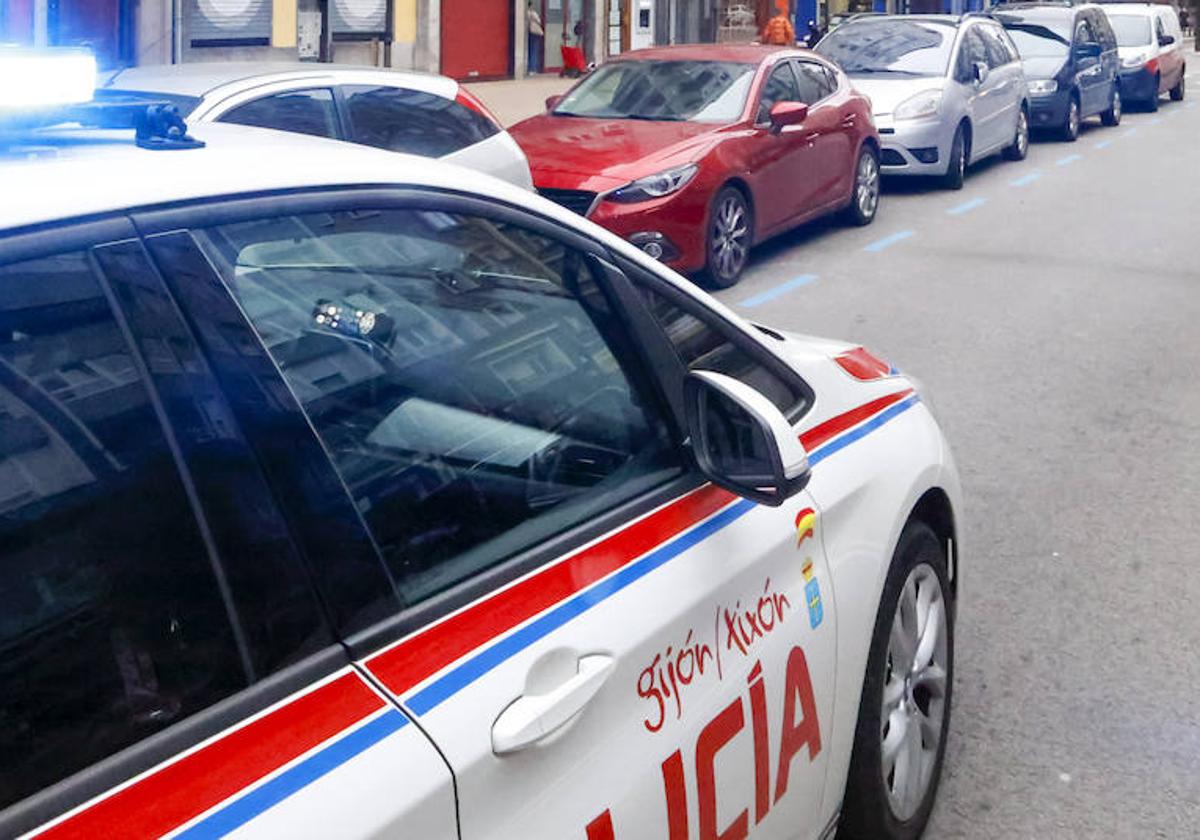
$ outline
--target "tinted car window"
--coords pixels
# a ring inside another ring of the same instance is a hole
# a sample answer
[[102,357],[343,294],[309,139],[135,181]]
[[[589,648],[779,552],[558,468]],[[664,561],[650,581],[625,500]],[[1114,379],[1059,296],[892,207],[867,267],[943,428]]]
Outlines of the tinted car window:
[[802,99],[803,95],[797,82],[796,75],[793,71],[791,62],[784,61],[774,68],[765,82],[760,97],[760,103],[757,115],[757,122],[765,122],[769,120],[771,109],[779,102],[792,102],[815,101]]
[[988,64],[991,69],[996,69],[1009,63],[1012,59],[998,28],[990,26],[978,26],[975,31],[979,33],[983,41]]
[[247,685],[251,678],[250,654],[238,640],[218,580],[135,360],[84,252],[65,254],[0,266],[0,554],[0,756],[0,808],[176,722]]
[[323,87],[300,91],[291,91],[261,98],[236,107],[220,117],[218,121],[299,133],[322,137],[335,138],[339,136],[336,113],[332,91]]
[[622,327],[579,255],[538,234],[484,219],[441,212],[396,210],[288,216],[215,227],[197,234],[312,422],[409,603],[419,601],[679,474],[679,454]]
[[1091,11],[1088,16],[1090,22],[1090,26],[1098,41],[1105,50],[1114,49],[1116,45],[1115,37],[1109,24],[1107,16],[1103,12],[1095,11]]
[[806,396],[797,388],[793,387],[738,346],[717,326],[691,313],[662,294],[643,285],[639,287],[643,297],[655,318],[662,327],[684,366],[690,370],[706,370],[720,372],[736,378],[750,385],[772,401],[781,411],[789,416],[806,408]]
[[828,96],[833,92],[834,87],[831,83],[830,77],[825,68],[811,62],[797,62],[796,69],[799,82],[800,101],[809,104],[815,103]]
[[940,76],[947,73],[956,33],[955,27],[924,21],[912,21],[895,18],[880,18],[846,23],[823,38],[816,51],[839,64],[846,73],[889,73],[901,76]]
[[497,134],[500,129],[484,116],[450,99],[425,92],[393,87],[345,86],[343,90],[352,139],[356,142],[392,151],[403,152],[429,157],[438,157],[453,153]]

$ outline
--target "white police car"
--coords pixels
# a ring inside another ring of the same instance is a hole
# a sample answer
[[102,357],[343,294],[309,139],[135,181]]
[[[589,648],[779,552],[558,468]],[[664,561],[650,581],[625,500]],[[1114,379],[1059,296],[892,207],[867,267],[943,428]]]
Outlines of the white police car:
[[138,116],[139,133],[47,128],[0,141],[0,446],[0,836],[175,837],[654,838],[822,837],[835,831],[854,837],[914,837],[925,825],[937,786],[950,710],[959,487],[940,431],[910,380],[860,348],[757,329],[618,238],[525,191],[442,163],[226,124],[196,128],[194,141]]

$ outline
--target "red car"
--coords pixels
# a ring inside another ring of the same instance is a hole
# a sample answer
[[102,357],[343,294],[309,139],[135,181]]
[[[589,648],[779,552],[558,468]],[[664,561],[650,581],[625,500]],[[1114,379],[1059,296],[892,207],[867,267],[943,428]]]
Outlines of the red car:
[[834,65],[806,50],[752,45],[699,45],[657,48],[631,52],[604,64],[560,99],[547,100],[548,111],[509,130],[526,152],[538,192],[600,223],[681,272],[702,272],[717,287],[733,286],[744,269],[751,245],[816,217],[843,209],[851,222],[865,226],[873,219],[879,202],[879,144],[869,100],[854,91],[845,75]]

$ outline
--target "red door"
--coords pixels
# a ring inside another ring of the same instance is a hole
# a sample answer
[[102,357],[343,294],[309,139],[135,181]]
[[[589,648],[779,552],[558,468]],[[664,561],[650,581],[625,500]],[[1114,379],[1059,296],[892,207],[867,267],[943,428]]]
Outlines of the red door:
[[461,80],[507,77],[511,75],[510,60],[510,49],[512,25],[512,4],[507,0],[441,0],[441,71],[444,75]]

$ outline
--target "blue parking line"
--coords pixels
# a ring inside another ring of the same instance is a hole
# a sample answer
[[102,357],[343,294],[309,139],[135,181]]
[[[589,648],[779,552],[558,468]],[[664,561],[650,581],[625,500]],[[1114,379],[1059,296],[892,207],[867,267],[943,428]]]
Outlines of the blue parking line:
[[1082,155],[1078,154],[1070,154],[1056,161],[1056,165],[1061,166],[1068,165],[1082,158]]
[[1031,183],[1042,177],[1042,173],[1039,171],[1035,171],[1010,182],[1010,185],[1014,187],[1020,187]]
[[1135,128],[1131,128],[1124,132],[1123,137],[1130,137],[1137,133],[1138,128],[1134,127]]
[[797,288],[810,284],[816,280],[818,276],[811,274],[804,274],[745,299],[739,305],[743,307],[755,307],[771,301]]
[[882,251],[894,244],[895,244],[916,234],[910,229],[905,231],[901,231],[874,242],[864,247],[864,251],[873,253]]
[[1149,125],[1156,125],[1161,124],[1162,120],[1161,118],[1155,117],[1149,121]]
[[986,203],[986,199],[982,197],[978,197],[969,200],[961,204],[947,210],[947,214],[954,215],[960,215],[970,211],[979,207]]
[[1188,102],[1185,107],[1188,109],[1194,108],[1197,104],[1193,101],[1194,102]]
[[1112,141],[1110,140],[1104,140],[1094,145],[1094,148],[1098,150],[1106,148],[1111,145]]

